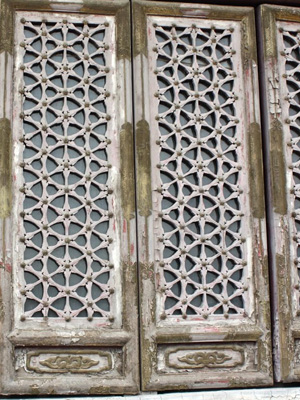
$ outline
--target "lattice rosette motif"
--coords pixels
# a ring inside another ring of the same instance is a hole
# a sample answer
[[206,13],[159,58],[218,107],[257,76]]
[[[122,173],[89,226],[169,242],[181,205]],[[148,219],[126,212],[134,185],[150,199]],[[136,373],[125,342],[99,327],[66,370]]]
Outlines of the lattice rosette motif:
[[299,25],[295,23],[295,28],[290,29],[292,25],[286,26],[282,23],[279,28],[280,36],[279,34],[280,41],[279,46],[281,49],[281,53],[279,57],[282,76],[282,80],[284,88],[284,103],[286,114],[285,126],[286,140],[287,144],[286,148],[287,152],[287,159],[290,163],[289,167],[292,172],[291,181],[291,203],[294,208],[291,213],[292,229],[294,237],[294,261],[296,269],[294,283],[295,283],[297,302],[296,308],[300,311],[300,294],[299,290],[300,264],[300,188],[300,92],[299,82],[300,76],[300,49],[299,45],[300,41]]
[[23,170],[22,204],[23,232],[19,240],[23,243],[24,259],[21,265],[24,272],[22,289],[24,312],[22,318],[61,317],[69,321],[72,317],[103,318],[113,320],[111,313],[111,301],[114,291],[111,286],[113,281],[110,261],[112,236],[110,201],[110,162],[108,155],[110,125],[108,81],[111,77],[112,56],[107,44],[112,34],[111,28],[104,17],[95,22],[76,17],[53,17],[48,20],[22,19],[23,29],[23,40],[19,43],[23,51],[23,63],[20,68],[23,73],[23,86],[20,91],[23,96],[23,104],[21,113],[23,136],[23,160],[20,165]]
[[247,315],[248,305],[247,295],[248,275],[244,231],[245,221],[242,207],[243,185],[241,177],[242,163],[239,121],[236,116],[236,105],[239,100],[236,94],[236,64],[239,60],[234,49],[234,29],[227,23],[227,28],[202,27],[189,21],[184,24],[153,24],[155,43],[151,49],[153,61],[153,69],[156,76],[157,126],[159,138],[156,143],[159,147],[158,179],[159,212],[156,229],[158,236],[158,264],[161,316],[162,320],[180,316],[184,319],[192,317],[205,318],[212,316],[223,318]]

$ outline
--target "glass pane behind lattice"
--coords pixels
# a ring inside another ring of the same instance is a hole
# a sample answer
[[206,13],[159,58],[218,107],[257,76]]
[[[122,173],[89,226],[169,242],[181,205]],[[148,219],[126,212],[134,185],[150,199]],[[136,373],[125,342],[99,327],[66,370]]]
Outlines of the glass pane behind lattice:
[[21,114],[23,136],[21,142],[23,155],[21,165],[23,176],[21,215],[23,219],[22,234],[19,240],[23,243],[22,280],[23,315],[21,319],[41,317],[46,318],[62,317],[67,321],[74,317],[114,319],[111,314],[111,301],[113,296],[112,279],[111,248],[112,236],[110,200],[112,193],[110,186],[109,133],[111,129],[108,83],[110,79],[112,58],[107,44],[111,36],[111,28],[105,18],[94,20],[68,16],[47,19],[21,18],[21,40],[19,44],[23,52],[21,69],[23,85],[21,91],[23,102]]
[[159,209],[156,229],[159,235],[157,246],[158,250],[157,269],[160,277],[158,287],[161,320],[179,317],[184,320],[194,317],[206,319],[210,317],[227,318],[247,316],[248,307],[247,294],[248,278],[244,212],[243,206],[244,202],[242,172],[243,160],[241,141],[243,131],[237,114],[239,88],[237,72],[240,67],[240,57],[235,48],[235,30],[230,23],[213,26],[188,20],[171,25],[165,18],[162,23],[152,23],[154,41],[151,45],[153,78],[156,86],[154,96],[156,104],[156,127],[158,134],[153,160],[158,162],[156,179]]

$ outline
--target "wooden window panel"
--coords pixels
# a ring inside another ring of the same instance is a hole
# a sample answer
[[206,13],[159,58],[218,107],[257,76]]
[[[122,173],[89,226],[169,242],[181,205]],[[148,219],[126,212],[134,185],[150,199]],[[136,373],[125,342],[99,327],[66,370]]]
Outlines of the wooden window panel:
[[[30,1],[25,4],[27,11],[18,11],[18,4],[1,2],[1,20],[7,24],[1,27],[1,75],[8,77],[2,85],[1,136],[2,166],[1,223],[3,235],[1,281],[2,300],[1,307],[1,391],[7,394],[134,393],[138,391],[137,292],[136,282],[133,161],[130,94],[125,89],[131,86],[130,43],[124,39],[129,31],[129,2],[96,2],[87,6],[61,2],[55,5],[45,2],[41,6],[41,11],[36,11],[36,4]],[[12,167],[14,177],[12,202],[10,196],[10,142],[13,142]],[[12,38],[15,30],[14,72],[12,71],[13,43]],[[14,105],[12,115],[10,109],[11,101]]]
[[134,25],[135,117],[136,123],[138,226],[141,298],[142,384],[143,390],[172,390],[235,385],[244,386],[272,384],[269,324],[268,272],[266,246],[260,127],[259,123],[256,51],[254,43],[254,17],[252,9],[162,3],[158,4],[136,1],[134,5]]
[[275,377],[276,381],[291,382],[298,381],[300,376],[299,361],[299,340],[300,336],[299,313],[299,271],[298,186],[298,168],[299,158],[297,137],[298,133],[298,126],[297,121],[299,110],[297,73],[299,69],[299,60],[296,55],[299,50],[299,42],[300,16],[299,9],[294,8],[271,6],[260,6],[260,18],[263,42],[262,55],[264,59],[264,91],[266,156],[268,161],[268,187],[270,236],[271,254],[273,303],[274,361]]

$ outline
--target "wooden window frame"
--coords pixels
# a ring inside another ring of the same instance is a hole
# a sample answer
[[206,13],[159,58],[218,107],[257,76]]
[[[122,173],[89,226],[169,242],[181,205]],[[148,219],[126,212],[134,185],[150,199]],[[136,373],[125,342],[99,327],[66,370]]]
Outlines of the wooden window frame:
[[[131,87],[130,43],[126,38],[126,34],[130,29],[130,9],[128,1],[93,1],[86,3],[71,2],[63,0],[54,3],[50,1],[37,2],[33,1],[23,2],[3,0],[0,7],[1,20],[0,27],[0,57],[2,82],[1,89],[0,133],[1,153],[1,183],[0,208],[2,240],[1,253],[1,303],[0,307],[1,359],[0,374],[2,382],[1,392],[7,394],[21,394],[32,395],[42,393],[71,394],[92,394],[138,393],[139,388],[138,370],[137,305],[137,287],[135,249],[136,234],[134,216],[133,150],[131,93],[126,93],[124,87]],[[16,264],[11,240],[15,227],[12,221],[12,209],[13,197],[11,179],[14,172],[12,166],[15,161],[11,148],[15,149],[19,146],[16,132],[12,133],[11,120],[16,117],[13,112],[12,81],[14,46],[14,27],[15,15],[18,10],[46,12],[53,12],[109,15],[115,19],[117,40],[114,46],[116,53],[116,68],[115,77],[119,91],[112,94],[117,109],[123,110],[116,119],[118,148],[120,152],[120,165],[118,175],[122,179],[122,183],[116,182],[116,197],[118,204],[115,222],[122,247],[120,259],[122,286],[119,293],[122,298],[121,322],[118,317],[109,327],[86,329],[80,324],[67,323],[57,330],[47,326],[47,322],[31,321],[31,325],[26,328],[17,326],[13,310],[14,297],[19,295],[11,291],[12,283],[15,277],[14,269]],[[32,360],[43,361],[46,356],[48,363],[53,359],[57,360],[96,357],[107,362],[111,372],[104,371],[103,375],[86,374],[80,367],[72,371],[74,375],[55,374],[49,379],[49,369],[41,368],[42,364],[32,367]],[[21,369],[15,367],[15,358],[22,364]]]
[[[196,6],[188,4],[177,5],[166,3],[157,4],[145,1],[135,1],[134,6],[135,30],[134,35],[134,68],[136,81],[143,83],[136,88],[135,106],[137,170],[144,172],[137,177],[137,198],[140,259],[140,278],[142,294],[142,306],[140,310],[143,326],[141,330],[142,355],[145,361],[143,368],[142,386],[143,390],[158,390],[194,389],[204,387],[213,387],[216,375],[210,369],[209,374],[201,373],[201,383],[197,377],[197,373],[186,375],[183,387],[175,371],[164,374],[157,372],[158,359],[161,359],[163,351],[174,351],[191,339],[195,346],[194,351],[201,349],[201,345],[207,346],[205,351],[216,350],[215,343],[225,346],[226,342],[221,343],[227,328],[221,325],[212,332],[208,323],[199,322],[199,326],[176,326],[164,327],[158,321],[155,301],[156,275],[152,270],[157,263],[156,255],[157,251],[153,242],[153,229],[156,213],[152,211],[152,194],[153,188],[149,179],[151,159],[147,143],[154,142],[150,135],[154,128],[153,120],[150,119],[150,103],[148,89],[151,84],[148,74],[149,68],[148,62],[149,54],[146,37],[140,35],[140,27],[144,26],[143,32],[146,32],[146,20],[148,16],[155,15],[161,16],[176,15],[191,17],[195,14]],[[216,373],[221,378],[224,385],[230,385],[232,381],[243,382],[243,385],[272,384],[272,374],[269,363],[271,354],[269,330],[268,283],[268,268],[266,252],[263,188],[263,181],[258,178],[258,182],[249,182],[253,197],[251,197],[253,238],[256,242],[253,255],[254,265],[257,271],[263,271],[261,277],[253,278],[257,284],[257,306],[256,313],[259,317],[253,325],[245,323],[245,330],[234,329],[234,340],[240,343],[253,342],[258,346],[258,354],[263,355],[256,374],[244,372],[242,378],[239,371],[231,372],[229,381],[227,373],[220,370]],[[205,5],[205,18],[221,18],[242,21],[245,32],[245,38],[251,38],[251,45],[245,45],[247,54],[244,59],[245,76],[252,77],[244,82],[248,94],[257,91],[256,51],[252,41],[255,36],[253,10],[241,7],[229,8]],[[246,119],[247,126],[257,126],[257,131],[248,131],[249,144],[248,161],[251,169],[250,176],[262,177],[262,154],[256,150],[261,147],[261,141],[259,123],[259,105],[251,99],[247,103],[250,108],[254,105]],[[137,106],[144,100],[144,108]],[[256,251],[259,247],[262,251],[259,256]],[[209,348],[209,336],[211,340],[211,348]],[[217,9],[222,10],[219,15]]]

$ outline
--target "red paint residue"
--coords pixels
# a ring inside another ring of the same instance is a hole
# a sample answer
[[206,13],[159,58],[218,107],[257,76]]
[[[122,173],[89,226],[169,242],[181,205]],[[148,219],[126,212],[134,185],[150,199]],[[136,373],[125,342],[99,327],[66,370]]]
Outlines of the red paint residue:
[[12,271],[12,266],[8,263],[6,263],[0,262],[0,267],[1,269],[5,269],[7,272],[11,273]]
[[5,268],[7,272],[11,273],[12,271],[12,266],[11,265],[7,263],[6,265],[5,263]]
[[203,317],[195,317],[191,319],[194,321],[203,321]]
[[[210,327],[206,327],[205,330],[208,332],[218,332],[220,331],[219,327],[213,326],[208,326]],[[203,321],[203,318],[202,319]]]
[[160,275],[159,273],[156,273],[156,283],[159,288],[161,283],[159,282],[161,282]]
[[134,244],[131,244],[130,249],[130,251],[131,257],[134,253]]
[[127,223],[125,219],[123,222],[123,233],[126,233],[127,229]]
[[261,242],[258,247],[258,257],[261,258],[262,256],[262,249]]
[[96,327],[102,328],[103,326],[107,326],[107,324],[103,323],[98,323],[97,322]]

